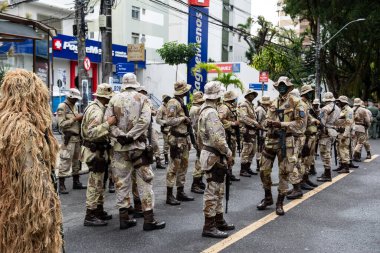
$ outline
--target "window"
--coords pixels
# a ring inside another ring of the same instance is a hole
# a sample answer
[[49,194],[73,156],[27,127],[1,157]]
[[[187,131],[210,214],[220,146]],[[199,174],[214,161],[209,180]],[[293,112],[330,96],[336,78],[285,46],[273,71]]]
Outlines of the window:
[[43,23],[53,27],[57,30],[57,33],[63,33],[63,30],[62,23],[61,19],[56,18],[56,17],[44,15],[45,14],[37,14],[37,20]]
[[142,14],[145,15],[146,8],[145,10],[143,7],[142,12]]
[[133,19],[140,20],[140,8],[135,6],[132,6],[132,17]]
[[131,44],[138,44],[139,42],[139,38],[141,36],[137,33],[132,33],[132,37],[130,38],[132,38],[131,42],[133,43]]

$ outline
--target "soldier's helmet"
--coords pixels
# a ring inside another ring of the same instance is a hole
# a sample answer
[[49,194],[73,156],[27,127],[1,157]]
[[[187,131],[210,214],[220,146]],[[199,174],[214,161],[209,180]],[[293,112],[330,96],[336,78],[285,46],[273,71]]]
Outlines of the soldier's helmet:
[[332,92],[326,92],[324,95],[323,101],[326,102],[334,102],[335,100],[334,96]]
[[99,84],[96,91],[93,95],[97,97],[101,97],[109,99],[111,99],[114,94],[112,88],[110,84],[104,83],[100,83],[102,84]]
[[217,99],[223,96],[222,84],[218,81],[211,81],[207,83],[206,84],[204,88],[205,92],[205,93],[203,97],[205,99]]
[[270,105],[271,104],[270,97],[268,96],[263,96],[260,100],[260,104],[265,105]]
[[311,85],[303,85],[301,88],[301,96],[309,92],[314,91],[314,90]]
[[170,96],[166,95],[168,94],[163,94],[165,95],[162,95],[162,101],[164,101],[171,98],[170,97]]
[[79,90],[75,88],[71,88],[66,92],[66,96],[69,98],[76,98],[74,99],[82,100],[82,98]]
[[182,95],[186,93],[191,89],[191,85],[186,83],[185,81],[177,81],[174,85],[174,90],[175,90],[174,94],[177,95]]
[[237,93],[232,90],[225,92],[223,98],[224,101],[232,101],[234,100],[238,97]]
[[355,98],[354,101],[354,106],[361,106],[362,104],[362,100],[359,98]]
[[193,93],[193,103],[195,104],[204,102],[204,100],[203,96],[204,96],[203,92],[199,91],[197,91]]
[[139,87],[141,85],[137,82],[137,78],[135,74],[131,73],[127,73],[123,75],[122,82],[122,88],[135,88],[135,89]]
[[320,100],[318,99],[314,99],[312,104],[315,105],[320,105]]
[[298,98],[300,97],[300,91],[296,88],[292,90],[289,92],[289,94],[294,96]]
[[148,94],[148,92],[146,88],[144,87],[146,86],[141,86],[137,88],[136,87],[136,91],[141,92],[146,92],[144,93]]
[[339,101],[342,103],[349,104],[348,98],[345,96],[338,96],[340,97],[336,100]]
[[254,94],[256,98],[258,95],[258,93],[252,89],[249,89],[245,91],[244,96],[245,97],[250,94]]
[[285,76],[281,76],[278,80],[278,81],[273,84],[276,89],[277,89],[280,83],[284,83],[285,85],[289,87],[293,87],[293,85],[289,78]]

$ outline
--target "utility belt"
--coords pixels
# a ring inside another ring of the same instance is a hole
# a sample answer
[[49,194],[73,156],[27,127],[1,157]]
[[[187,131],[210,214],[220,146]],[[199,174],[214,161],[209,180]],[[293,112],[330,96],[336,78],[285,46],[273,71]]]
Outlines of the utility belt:
[[82,143],[82,145],[90,149],[91,153],[92,151],[93,153],[97,151],[104,152],[111,149],[111,146],[109,142],[93,142],[85,140]]
[[79,136],[79,134],[70,132],[63,132],[64,141],[64,145],[66,146],[68,145],[70,140],[72,136]]
[[219,157],[220,157],[220,161],[215,163],[213,167],[205,173],[211,174],[211,177],[207,178],[207,182],[211,182],[222,183],[224,182],[225,176],[228,172],[228,167],[223,161],[223,159],[224,155],[219,152],[219,150],[209,146],[203,146],[203,149],[212,153]]
[[128,161],[132,163],[134,168],[137,169],[144,165],[149,165],[153,163],[153,158],[154,154],[153,153],[153,149],[151,145],[147,145],[145,149],[143,150],[135,150],[127,151],[126,155],[125,160]]
[[183,138],[187,138],[188,134],[189,135],[188,131],[187,133],[180,133],[176,131],[172,130],[170,132],[171,135],[178,138],[179,137]]

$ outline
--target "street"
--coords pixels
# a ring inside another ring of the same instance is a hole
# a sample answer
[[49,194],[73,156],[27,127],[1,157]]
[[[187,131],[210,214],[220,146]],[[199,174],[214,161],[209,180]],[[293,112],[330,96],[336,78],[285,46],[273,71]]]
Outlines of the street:
[[[310,193],[304,194],[303,199],[285,202],[286,216],[280,217],[274,214],[274,205],[266,211],[257,211],[256,206],[264,196],[259,175],[248,178],[242,178],[240,182],[233,182],[230,192],[229,211],[225,216],[227,221],[235,224],[236,228],[225,241],[202,237],[201,233],[204,220],[202,210],[202,195],[192,194],[196,199],[192,202],[182,202],[180,206],[173,207],[165,204],[166,193],[165,170],[155,170],[154,189],[156,198],[155,213],[157,219],[166,221],[166,229],[149,232],[142,231],[143,219],[137,219],[137,226],[126,230],[119,230],[118,211],[115,207],[115,195],[106,192],[105,210],[114,216],[105,227],[83,227],[85,211],[85,190],[71,190],[71,178],[67,183],[70,194],[61,196],[63,212],[66,252],[100,252],[203,252],[306,252],[380,252],[380,215],[378,211],[380,204],[380,192],[378,184],[380,180],[380,159],[375,155],[380,153],[380,140],[371,141],[372,155],[377,157],[370,162],[359,163],[360,167],[349,174],[338,175],[335,171],[333,182],[323,184]],[[195,155],[192,149],[190,157],[186,191],[190,194],[191,176]],[[316,165],[319,176],[322,170],[321,161],[317,158]],[[277,182],[277,165],[273,170],[272,179]],[[233,174],[237,175],[239,168],[235,165]],[[278,190],[273,186],[274,199]],[[88,176],[82,176],[84,183]],[[316,181],[315,175],[311,180]]]

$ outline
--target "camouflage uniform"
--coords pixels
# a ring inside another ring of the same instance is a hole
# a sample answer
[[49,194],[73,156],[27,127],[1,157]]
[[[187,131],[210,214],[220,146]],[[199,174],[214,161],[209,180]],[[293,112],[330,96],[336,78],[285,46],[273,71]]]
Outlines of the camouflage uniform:
[[325,182],[326,181],[331,181],[331,154],[332,146],[337,136],[337,132],[335,129],[335,123],[339,116],[341,111],[339,107],[334,104],[335,98],[331,92],[326,92],[324,98],[324,102],[327,104],[321,109],[320,116],[320,121],[323,128],[321,134],[319,141],[319,145],[321,158],[324,166],[324,172],[321,176],[317,178],[317,181]]
[[[257,121],[255,110],[254,106],[252,102],[246,99],[238,105],[238,119],[241,124],[241,132],[243,145],[241,159],[241,170],[240,175],[245,177],[257,174],[257,173],[252,171],[250,168],[253,158],[256,152],[256,130],[261,128]],[[258,93],[250,89],[245,93],[245,97],[250,94],[256,94],[256,98]]]
[[[223,214],[224,179],[227,168],[226,160],[223,157],[231,158],[232,153],[227,144],[225,131],[223,125],[218,116],[217,107],[217,99],[221,97],[223,93],[221,90],[220,82],[213,81],[206,84],[205,89],[205,95],[206,101],[201,108],[201,114],[199,120],[199,136],[204,148],[201,153],[200,161],[202,169],[205,173],[207,181],[207,186],[204,194],[203,205],[203,210],[205,218],[205,223],[202,235],[210,237],[223,238],[229,235],[218,230],[230,230],[234,229],[233,225],[229,225],[224,221]],[[211,101],[207,99],[214,99]]]
[[167,104],[168,103],[164,102],[167,98],[171,98],[169,96],[165,95],[163,95],[163,102],[161,106],[159,108],[157,112],[156,119],[157,125],[158,123],[161,127],[161,132],[163,136],[164,145],[163,148],[163,153],[165,157],[165,164],[168,164],[169,145],[168,142],[169,127],[167,124]]
[[[369,156],[370,158],[371,154],[371,147],[369,141],[369,132],[367,128],[366,134],[366,138],[364,143],[363,144],[365,149],[367,153],[367,157]],[[372,117],[372,113],[365,107],[362,104],[362,106],[366,111],[368,115],[369,119],[370,118]]]
[[372,102],[370,101],[369,100],[369,105],[367,109],[371,112],[371,125],[369,129],[369,134],[370,138],[375,139],[377,138],[377,123],[378,125],[377,117],[379,113],[380,113],[378,108],[374,106]]
[[360,98],[355,98],[354,103],[354,107],[353,111],[354,115],[354,129],[353,127],[354,134],[353,143],[355,144],[354,147],[354,152],[353,156],[354,160],[360,162],[361,160],[361,152],[363,145],[366,140],[367,134],[367,130],[370,125],[370,117],[366,111],[364,107],[361,107],[361,102]]
[[[271,104],[270,97],[263,96],[265,97],[262,97],[259,103],[259,106],[256,107],[255,112],[257,116],[257,121],[261,126],[265,123],[268,107]],[[264,149],[264,144],[266,133],[264,130],[259,130],[259,134],[258,139],[260,139],[258,143],[258,149],[257,147],[256,157],[257,171],[259,171],[260,167],[260,161],[262,153],[263,147]]]

